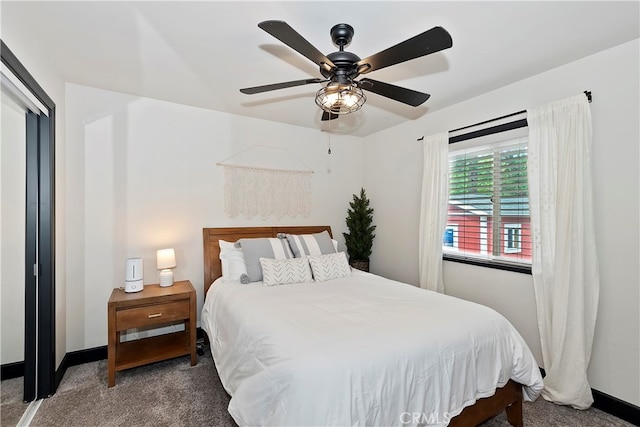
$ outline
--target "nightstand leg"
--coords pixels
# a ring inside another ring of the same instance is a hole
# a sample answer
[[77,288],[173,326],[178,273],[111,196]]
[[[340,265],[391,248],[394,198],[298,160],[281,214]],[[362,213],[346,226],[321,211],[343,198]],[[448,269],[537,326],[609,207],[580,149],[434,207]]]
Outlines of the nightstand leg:
[[115,368],[110,365],[112,364],[109,365],[108,376],[108,387],[112,387],[115,386]]
[[115,386],[115,382],[116,372],[115,368],[116,360],[116,349],[120,339],[120,332],[114,332],[109,334],[108,357],[108,387],[112,387]]
[[190,338],[191,360],[191,366],[195,366],[197,363],[196,337],[196,320],[197,316],[196,311],[196,295],[194,291],[190,296],[190,320],[188,321],[188,325]]
[[120,332],[116,332],[115,315],[115,308],[110,306],[108,316],[109,327],[108,328],[108,387],[112,387],[115,386],[115,377],[116,373],[115,371],[117,348],[120,338]]
[[188,323],[190,339],[191,357],[191,366],[195,366],[197,363],[197,358],[196,339],[196,335],[195,322],[190,321]]

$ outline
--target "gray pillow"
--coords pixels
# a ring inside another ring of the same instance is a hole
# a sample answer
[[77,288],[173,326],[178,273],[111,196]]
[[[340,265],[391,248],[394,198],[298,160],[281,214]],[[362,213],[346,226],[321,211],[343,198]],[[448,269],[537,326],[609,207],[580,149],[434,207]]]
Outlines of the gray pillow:
[[240,278],[241,283],[249,283],[263,280],[263,275],[260,263],[260,258],[275,259],[289,259],[294,257],[286,239],[270,238],[244,238],[238,240],[244,255],[247,273],[246,275],[243,274]]
[[286,234],[286,238],[288,241],[294,256],[298,258],[309,256],[315,256],[335,253],[336,251],[329,234],[326,230],[320,233],[298,235]]

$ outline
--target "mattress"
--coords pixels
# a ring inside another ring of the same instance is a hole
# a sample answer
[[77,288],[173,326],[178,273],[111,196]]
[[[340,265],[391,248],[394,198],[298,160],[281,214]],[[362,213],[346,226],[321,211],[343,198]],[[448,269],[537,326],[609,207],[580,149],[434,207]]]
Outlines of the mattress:
[[323,282],[268,286],[259,282],[248,284],[218,280],[208,290],[200,322],[210,338],[212,355],[222,383],[230,396],[229,412],[239,426],[250,425],[350,425],[355,426],[428,425],[447,426],[450,419],[480,398],[490,396],[510,379],[522,384],[524,400],[537,399],[543,385],[537,363],[521,336],[503,316],[488,307],[355,270],[353,276]]

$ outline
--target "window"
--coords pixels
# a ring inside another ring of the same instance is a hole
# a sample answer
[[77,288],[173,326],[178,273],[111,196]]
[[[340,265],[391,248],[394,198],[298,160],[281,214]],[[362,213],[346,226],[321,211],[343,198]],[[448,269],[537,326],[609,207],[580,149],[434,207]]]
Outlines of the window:
[[471,261],[491,266],[509,266],[529,268],[531,261],[531,244],[527,173],[527,140],[525,127],[524,130],[506,132],[450,145],[449,163],[450,167],[449,177],[450,189],[447,224],[443,240],[443,252],[446,259]]
[[518,224],[504,224],[504,253],[520,253],[522,249],[521,228],[522,224],[516,223]]

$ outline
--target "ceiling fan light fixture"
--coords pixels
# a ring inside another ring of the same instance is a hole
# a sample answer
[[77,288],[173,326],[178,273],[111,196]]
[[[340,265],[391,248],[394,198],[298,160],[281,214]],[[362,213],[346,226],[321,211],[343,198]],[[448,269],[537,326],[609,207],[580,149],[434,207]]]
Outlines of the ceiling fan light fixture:
[[315,101],[318,106],[325,111],[335,114],[348,114],[359,110],[366,103],[366,97],[361,89],[353,84],[348,83],[331,82],[327,86],[320,89],[316,94]]

